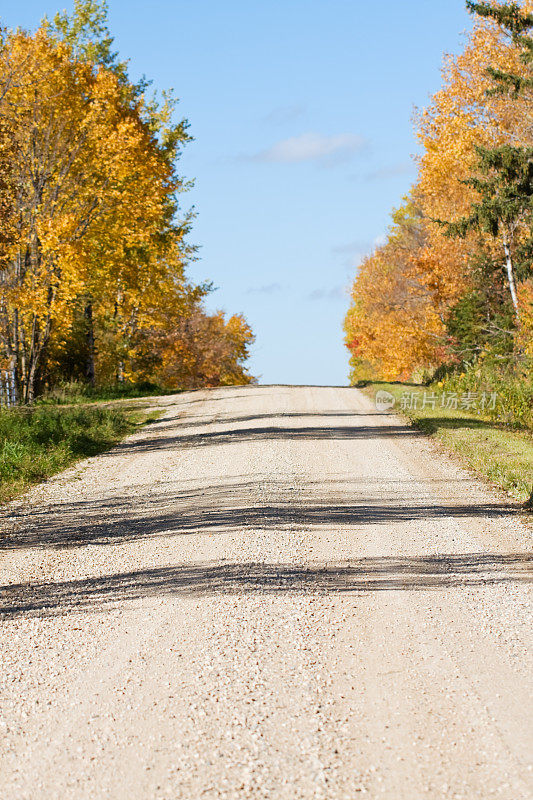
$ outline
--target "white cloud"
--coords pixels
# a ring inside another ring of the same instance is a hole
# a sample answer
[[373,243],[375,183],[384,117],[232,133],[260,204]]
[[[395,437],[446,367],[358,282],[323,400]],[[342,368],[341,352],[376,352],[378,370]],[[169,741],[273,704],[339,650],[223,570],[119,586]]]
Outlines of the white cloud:
[[315,300],[337,301],[346,299],[346,291],[340,286],[335,286],[330,288],[326,288],[316,289],[309,293],[307,297],[311,300]]
[[246,294],[252,294],[256,293],[261,294],[273,294],[282,290],[283,286],[279,283],[272,283],[270,284],[264,285],[256,287],[249,287],[246,292]]
[[313,132],[308,132],[300,135],[288,138],[278,142],[269,148],[263,150],[252,156],[252,160],[273,163],[290,163],[313,162],[328,166],[348,160],[365,146],[366,142],[363,138],[355,134],[345,133],[328,136]]

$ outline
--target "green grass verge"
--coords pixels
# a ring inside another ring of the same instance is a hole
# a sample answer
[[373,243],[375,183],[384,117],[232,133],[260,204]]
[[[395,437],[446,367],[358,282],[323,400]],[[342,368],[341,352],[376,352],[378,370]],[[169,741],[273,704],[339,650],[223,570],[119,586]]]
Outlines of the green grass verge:
[[133,409],[91,405],[63,408],[41,406],[0,411],[0,502],[6,502],[32,485],[46,479],[80,459],[100,453],[108,449],[141,425],[157,417],[159,413],[138,405]]
[[403,414],[420,430],[435,439],[459,457],[461,461],[481,476],[503,489],[519,501],[527,502],[533,488],[533,433],[532,429],[511,427],[479,412],[441,407],[438,399],[435,408],[402,408],[402,397],[406,393],[418,393],[418,406],[422,405],[424,390],[428,393],[435,392],[440,398],[441,390],[437,385],[427,387],[411,384],[372,382],[361,388],[373,398],[379,389],[390,392],[397,402],[390,412]]
[[36,400],[36,405],[71,405],[93,403],[113,400],[143,398],[150,396],[170,395],[180,393],[183,389],[169,389],[150,382],[142,382],[138,384],[126,383],[116,383],[106,386],[101,386],[93,388],[84,383],[77,381],[72,381],[60,385],[39,396]]

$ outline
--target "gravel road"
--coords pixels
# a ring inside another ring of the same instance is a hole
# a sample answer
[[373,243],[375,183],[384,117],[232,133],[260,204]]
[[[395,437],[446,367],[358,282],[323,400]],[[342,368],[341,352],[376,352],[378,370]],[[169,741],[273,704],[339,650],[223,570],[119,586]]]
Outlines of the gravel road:
[[352,800],[359,797],[417,800],[421,798],[532,798],[531,530],[512,504],[484,487],[393,414],[377,414],[370,400],[352,388],[263,386],[197,391],[156,400],[164,415],[107,454],[82,462],[4,509],[0,538],[1,630],[0,683],[0,797],[4,800],[205,800],[242,798]]

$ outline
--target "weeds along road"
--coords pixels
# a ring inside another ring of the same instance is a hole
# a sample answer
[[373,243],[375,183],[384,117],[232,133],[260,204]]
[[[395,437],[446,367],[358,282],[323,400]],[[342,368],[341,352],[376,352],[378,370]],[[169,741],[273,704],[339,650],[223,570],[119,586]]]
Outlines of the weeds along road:
[[295,800],[353,798],[532,798],[533,790],[531,716],[531,533],[514,508],[481,487],[395,416],[377,414],[369,400],[352,388],[264,386],[201,391],[158,399],[165,415],[109,453],[81,463],[4,510],[1,562],[2,608],[0,756],[0,797],[21,800],[264,798]]

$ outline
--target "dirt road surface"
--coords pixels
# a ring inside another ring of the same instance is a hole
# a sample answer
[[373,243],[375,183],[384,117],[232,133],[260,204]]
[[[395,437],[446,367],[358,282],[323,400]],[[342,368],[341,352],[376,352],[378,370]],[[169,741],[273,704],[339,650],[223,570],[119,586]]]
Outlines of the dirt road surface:
[[198,391],[157,400],[165,414],[110,453],[82,462],[4,510],[1,536],[0,791],[1,800],[151,800],[392,798],[522,799],[532,797],[531,531],[512,505],[478,484],[396,416],[376,413],[370,400],[352,388],[267,386]]

